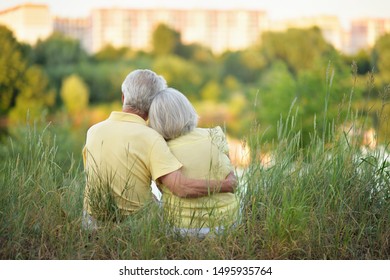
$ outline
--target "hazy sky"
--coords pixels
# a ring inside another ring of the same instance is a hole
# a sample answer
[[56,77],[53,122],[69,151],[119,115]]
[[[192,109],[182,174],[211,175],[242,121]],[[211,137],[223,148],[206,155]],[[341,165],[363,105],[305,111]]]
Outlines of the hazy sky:
[[91,8],[96,7],[167,7],[188,8],[192,7],[233,8],[255,8],[265,10],[271,19],[293,18],[301,16],[324,15],[337,15],[344,24],[349,20],[353,18],[364,17],[373,17],[390,18],[390,0],[289,0],[95,0],[91,1],[83,0],[0,0],[0,10],[19,4],[27,2],[32,3],[45,3],[49,5],[51,10],[54,15],[75,17],[88,15]]

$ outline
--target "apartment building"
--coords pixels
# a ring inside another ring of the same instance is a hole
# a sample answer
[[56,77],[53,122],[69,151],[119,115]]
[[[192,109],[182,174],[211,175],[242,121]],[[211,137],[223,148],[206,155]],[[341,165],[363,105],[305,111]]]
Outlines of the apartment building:
[[166,24],[180,33],[183,43],[200,43],[207,46],[215,52],[221,52],[227,49],[235,50],[244,48],[254,43],[259,38],[259,34],[265,29],[266,23],[266,14],[261,11],[214,10],[183,10],[153,9],[94,9],[91,14],[92,36],[92,51],[95,52],[104,47],[105,45],[110,44],[116,47],[123,46],[127,46],[136,49],[150,49],[151,45],[151,37],[154,30],[158,24],[162,23]]
[[362,49],[370,48],[373,47],[377,39],[387,33],[390,33],[390,19],[381,19],[368,18],[364,19],[353,20],[351,23],[350,37],[350,41],[348,45],[348,53],[355,53]]
[[131,46],[130,35],[132,31],[136,28],[132,26],[131,21],[130,15],[127,10],[120,9],[116,8],[117,9],[103,9],[93,10],[90,17],[91,19],[91,43],[92,41],[91,50],[92,52],[96,52],[100,50],[107,45],[110,45],[114,47],[121,47],[125,46],[129,47]]
[[131,9],[115,8],[93,9],[88,17],[79,19],[52,17],[47,5],[25,4],[0,11],[0,24],[4,24],[12,30],[18,40],[34,45],[38,39],[45,39],[54,31],[58,31],[79,40],[84,48],[91,53],[97,52],[107,45],[115,47],[128,47],[135,49],[150,50],[152,34],[158,24],[164,23],[179,32],[184,44],[198,43],[208,47],[215,53],[220,53],[226,50],[236,50],[245,48],[259,41],[263,32],[268,31],[283,31],[289,28],[308,28],[314,26],[319,27],[325,39],[337,49],[345,53],[356,53],[359,49],[372,47],[380,36],[390,32],[390,19],[364,19],[352,21],[350,31],[345,31],[336,16],[320,16],[274,21],[270,21],[265,11],[251,10],[238,10],[194,9],[190,10],[180,9],[162,9],[144,8]]
[[11,30],[12,30],[15,36],[19,41],[31,44],[35,44],[39,39],[44,39],[48,37],[53,31],[52,17],[49,9],[47,5],[29,4],[23,4],[1,11],[0,12],[0,24],[7,26]]
[[79,40],[81,45],[85,50],[89,51],[92,49],[91,32],[91,22],[90,18],[67,18],[55,17],[53,20],[53,30],[61,33],[72,38]]

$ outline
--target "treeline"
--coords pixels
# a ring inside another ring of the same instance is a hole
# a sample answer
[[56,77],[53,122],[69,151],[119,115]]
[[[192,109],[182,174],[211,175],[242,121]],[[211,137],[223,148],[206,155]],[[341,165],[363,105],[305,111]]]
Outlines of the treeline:
[[182,91],[195,105],[201,118],[201,125],[226,125],[229,134],[240,137],[246,134],[256,122],[267,140],[277,136],[276,124],[281,117],[286,117],[292,104],[298,127],[302,132],[304,141],[310,137],[309,133],[314,125],[320,130],[325,123],[321,119],[343,119],[353,108],[359,119],[375,129],[384,141],[390,132],[388,119],[390,110],[386,104],[389,100],[390,66],[390,33],[380,38],[371,50],[363,50],[352,57],[342,54],[324,40],[319,28],[303,29],[290,29],[284,32],[271,32],[263,34],[256,44],[240,51],[230,51],[216,55],[206,47],[196,44],[183,44],[180,34],[165,25],[159,25],[152,34],[151,49],[140,51],[129,48],[116,48],[108,46],[99,52],[91,55],[85,52],[78,41],[57,33],[31,47],[17,41],[11,31],[0,25],[0,118],[7,118],[9,123],[25,120],[27,110],[31,118],[57,115],[59,111],[75,116],[83,113],[100,104],[109,104],[120,101],[120,85],[129,71],[139,68],[149,68],[164,76],[169,85]]

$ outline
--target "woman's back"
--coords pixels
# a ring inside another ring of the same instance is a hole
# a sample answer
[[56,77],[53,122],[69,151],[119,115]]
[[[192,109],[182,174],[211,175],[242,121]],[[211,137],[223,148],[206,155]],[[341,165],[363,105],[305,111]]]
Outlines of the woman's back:
[[[186,134],[168,142],[168,144],[172,152],[183,165],[182,171],[187,177],[205,179],[222,180],[233,170],[228,155],[228,146],[223,132],[220,126],[212,129],[207,129],[197,128]],[[239,206],[236,196],[232,193],[217,193],[204,197],[187,199],[174,196],[167,188],[162,187],[163,194],[162,199],[166,216],[173,225],[180,228],[199,228],[210,227],[229,226],[235,223],[238,217],[238,210]]]

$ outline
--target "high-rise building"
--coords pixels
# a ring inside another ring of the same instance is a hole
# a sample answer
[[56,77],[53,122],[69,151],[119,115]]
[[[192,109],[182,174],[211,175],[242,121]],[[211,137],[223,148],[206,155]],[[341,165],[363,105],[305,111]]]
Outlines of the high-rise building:
[[151,37],[154,30],[158,24],[163,23],[169,26],[180,33],[183,43],[199,43],[204,45],[216,52],[221,52],[227,49],[235,50],[244,48],[257,41],[266,24],[266,14],[262,11],[228,10],[185,10],[151,9],[94,9],[91,15],[93,52],[97,51],[105,46],[109,44],[115,47],[124,46],[130,47],[136,49],[148,49],[151,45]]
[[48,37],[53,31],[53,26],[52,21],[51,14],[47,5],[29,4],[25,4],[17,6],[1,11],[0,12],[0,24],[6,25],[10,30],[12,30],[15,36],[19,41],[31,44],[35,44],[39,39],[44,39]]
[[131,9],[115,8],[94,9],[88,17],[76,19],[70,18],[52,18],[48,5],[24,4],[0,12],[0,24],[4,24],[12,30],[19,41],[35,44],[38,39],[46,39],[54,30],[79,40],[84,48],[89,52],[94,53],[109,45],[117,48],[126,47],[150,51],[152,35],[158,24],[163,23],[180,33],[182,42],[186,44],[197,43],[208,47],[217,54],[227,50],[237,50],[246,48],[260,41],[262,33],[268,31],[284,31],[290,28],[307,28],[316,26],[321,30],[325,40],[344,53],[356,53],[359,49],[372,47],[377,39],[384,34],[390,32],[390,19],[362,19],[353,21],[349,33],[344,30],[337,16],[317,16],[275,21],[270,21],[264,11],[255,10],[209,9],[171,9],[135,8]]
[[55,17],[53,21],[53,27],[54,31],[59,32],[65,35],[75,39],[79,40],[81,45],[86,51],[90,52],[92,51],[91,32],[91,22],[90,18],[65,18]]
[[131,20],[130,15],[127,10],[116,8],[111,9],[97,9],[92,11],[91,16],[91,32],[92,52],[96,52],[108,45],[119,48],[124,46],[129,47],[131,46],[131,38],[130,34],[135,28],[132,24]]
[[351,24],[349,50],[350,53],[355,53],[360,50],[373,47],[377,39],[382,36],[386,33],[390,33],[390,19],[378,19],[369,18],[365,19],[353,20]]

